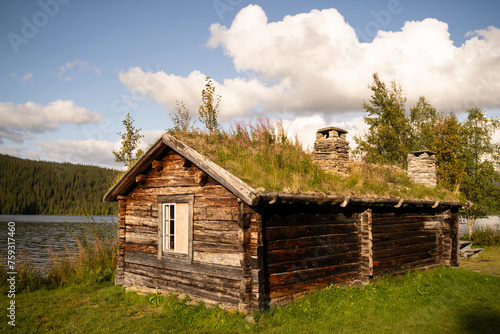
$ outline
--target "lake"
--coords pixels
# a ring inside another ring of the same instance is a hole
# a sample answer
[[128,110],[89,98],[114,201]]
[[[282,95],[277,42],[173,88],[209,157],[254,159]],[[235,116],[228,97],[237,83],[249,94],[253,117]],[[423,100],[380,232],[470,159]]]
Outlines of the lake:
[[[74,237],[75,233],[84,233],[89,229],[97,227],[107,227],[112,230],[112,224],[117,224],[117,216],[70,216],[38,215],[0,215],[0,256],[3,260],[7,254],[8,244],[8,230],[9,222],[15,222],[15,232],[14,237],[16,249],[16,258],[19,259],[20,251],[27,254],[36,268],[42,269],[47,265],[49,258],[49,249],[60,254],[66,253],[66,249],[71,250],[75,248],[76,244]],[[103,226],[99,224],[107,224]]]
[[[49,249],[58,253],[64,253],[68,249],[72,249],[76,246],[74,234],[87,228],[91,228],[97,224],[117,224],[117,216],[95,216],[91,217],[81,216],[58,216],[28,215],[0,215],[0,257],[5,258],[7,253],[8,237],[8,222],[15,222],[15,233],[14,238],[16,246],[16,252],[18,256],[20,251],[26,252],[36,267],[42,269],[47,265],[49,258]],[[475,225],[475,229],[482,227],[490,226],[494,228],[500,228],[500,217],[493,216],[487,219],[478,219]],[[459,226],[459,231],[460,237],[468,232],[466,220],[461,219]]]

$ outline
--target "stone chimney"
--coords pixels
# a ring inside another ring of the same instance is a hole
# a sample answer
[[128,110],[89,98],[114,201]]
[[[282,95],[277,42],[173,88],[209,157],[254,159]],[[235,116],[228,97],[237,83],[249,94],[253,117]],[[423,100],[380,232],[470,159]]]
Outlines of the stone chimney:
[[333,172],[346,175],[349,173],[349,144],[346,138],[347,131],[334,127],[326,127],[318,130],[316,134],[316,139],[314,143],[314,149],[312,159],[314,163],[324,170],[329,172]]
[[435,152],[425,150],[419,151],[410,152],[407,157],[408,167],[407,171],[408,175],[414,182],[426,185],[426,186],[431,188],[435,188],[437,184],[436,171],[436,163]]

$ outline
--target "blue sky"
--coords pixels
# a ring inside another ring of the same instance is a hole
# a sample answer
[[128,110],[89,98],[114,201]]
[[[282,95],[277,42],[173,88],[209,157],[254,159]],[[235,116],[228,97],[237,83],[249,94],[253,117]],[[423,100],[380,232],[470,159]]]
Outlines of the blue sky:
[[415,0],[363,1],[250,1],[236,0],[180,1],[102,1],[56,0],[25,1],[3,0],[0,7],[0,152],[27,158],[73,162],[116,167],[111,150],[118,149],[123,117],[129,112],[145,135],[143,146],[151,142],[171,125],[169,114],[177,100],[183,100],[195,116],[205,75],[213,78],[218,92],[222,96],[221,117],[226,126],[236,119],[252,120],[259,116],[283,120],[292,135],[297,133],[305,145],[311,145],[316,128],[328,125],[345,127],[351,134],[362,134],[365,129],[361,104],[371,96],[368,87],[372,73],[378,72],[382,80],[399,82],[408,98],[408,108],[422,94],[440,111],[461,114],[470,106],[483,107],[490,116],[500,116],[500,4],[495,1],[419,1]]

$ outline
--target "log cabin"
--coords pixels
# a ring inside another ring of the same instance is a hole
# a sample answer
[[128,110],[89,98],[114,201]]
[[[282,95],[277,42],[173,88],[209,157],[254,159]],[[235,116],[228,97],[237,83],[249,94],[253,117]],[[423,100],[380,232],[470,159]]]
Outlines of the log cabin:
[[[458,266],[458,209],[466,203],[457,201],[326,194],[267,190],[253,187],[172,135],[165,133],[145,154],[105,195],[104,201],[119,201],[119,247],[115,283],[127,287],[143,287],[186,294],[245,312],[265,309],[269,304],[283,304],[312,290],[334,285],[367,284],[372,278],[439,266]],[[348,173],[348,144],[343,129],[329,127],[318,130],[312,158],[316,165],[329,172]]]

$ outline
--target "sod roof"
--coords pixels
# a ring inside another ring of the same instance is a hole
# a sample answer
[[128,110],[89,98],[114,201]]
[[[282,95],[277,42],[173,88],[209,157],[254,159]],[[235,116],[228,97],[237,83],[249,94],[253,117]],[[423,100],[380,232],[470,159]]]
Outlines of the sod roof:
[[395,205],[425,203],[429,205],[465,205],[460,200],[459,195],[438,187],[433,189],[412,182],[407,176],[405,171],[393,166],[384,166],[355,161],[351,163],[350,176],[342,176],[323,171],[312,162],[312,154],[305,151],[299,143],[288,139],[284,133],[272,131],[263,126],[249,129],[241,127],[229,133],[208,134],[201,132],[177,132],[164,134],[106,195],[104,200],[115,200],[118,195],[124,194],[134,186],[135,175],[144,172],[155,158],[171,149],[184,156],[250,205],[254,205],[261,201],[274,202],[278,199],[290,201],[343,202],[377,202]]

